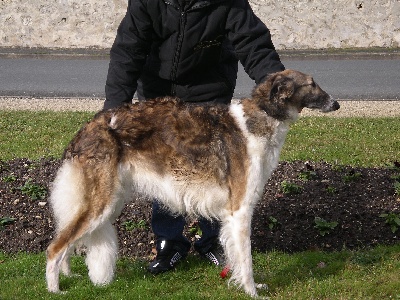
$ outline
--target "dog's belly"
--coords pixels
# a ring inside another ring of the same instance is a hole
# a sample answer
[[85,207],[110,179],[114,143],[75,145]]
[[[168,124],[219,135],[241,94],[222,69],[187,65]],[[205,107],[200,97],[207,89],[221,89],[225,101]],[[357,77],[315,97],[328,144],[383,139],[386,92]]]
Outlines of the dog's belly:
[[132,192],[145,197],[148,200],[157,200],[167,207],[173,214],[185,214],[209,218],[220,219],[220,217],[226,210],[228,206],[229,196],[229,190],[227,186],[222,186],[211,180],[206,178],[199,178],[196,180],[173,176],[174,175],[168,173],[162,175],[146,167],[135,164],[136,165],[129,164],[129,166],[125,165],[120,167],[121,172],[120,177],[123,182],[123,188],[125,191],[130,184]]

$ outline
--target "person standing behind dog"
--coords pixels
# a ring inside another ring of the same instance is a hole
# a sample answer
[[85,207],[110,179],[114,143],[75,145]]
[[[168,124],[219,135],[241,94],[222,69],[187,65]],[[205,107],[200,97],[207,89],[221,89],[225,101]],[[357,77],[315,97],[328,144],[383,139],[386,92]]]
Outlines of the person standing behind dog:
[[[169,96],[177,97],[184,101],[201,104],[214,103],[228,104],[232,99],[238,71],[238,60],[242,63],[246,72],[259,85],[269,74],[285,69],[274,47],[269,30],[253,12],[247,0],[129,0],[126,14],[119,26],[116,37],[110,52],[110,60],[105,90],[106,94],[104,109],[113,108],[131,102],[136,91],[140,100]],[[186,219],[182,216],[173,216],[162,208],[157,201],[153,201],[152,229],[157,238],[156,243],[157,256],[147,269],[152,273],[156,274],[170,270],[188,253],[191,243],[182,235]],[[218,242],[219,226],[218,221],[212,222],[200,218],[199,223],[202,233],[201,239],[195,242],[194,247],[201,255],[217,265],[223,264],[223,255]]]

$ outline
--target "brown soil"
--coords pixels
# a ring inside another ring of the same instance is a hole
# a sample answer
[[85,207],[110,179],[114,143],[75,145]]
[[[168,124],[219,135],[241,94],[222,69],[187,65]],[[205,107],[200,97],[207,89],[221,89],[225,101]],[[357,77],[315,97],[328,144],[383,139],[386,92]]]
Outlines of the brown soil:
[[[330,250],[355,249],[383,244],[399,243],[400,230],[393,233],[389,224],[385,223],[386,218],[379,216],[384,213],[400,214],[400,200],[394,186],[395,181],[400,181],[400,165],[396,162],[393,167],[383,168],[354,168],[346,166],[335,166],[322,162],[282,162],[266,185],[264,196],[256,208],[254,214],[252,239],[253,249],[264,251],[275,249],[290,252],[306,250]],[[8,162],[0,161],[0,251],[14,253],[19,251],[36,252],[44,251],[53,237],[54,224],[47,200],[49,184],[54,179],[55,173],[60,164],[60,160],[50,159],[43,159],[39,161],[32,161],[25,159],[16,159]],[[151,205],[132,202],[125,209],[115,224],[118,231],[121,256],[140,257],[148,257],[152,255],[154,236],[150,229]],[[337,222],[337,225],[322,236],[314,221],[317,216],[328,222]],[[301,186],[300,193],[285,193],[281,185],[284,181]],[[195,239],[196,223],[191,221],[184,233],[189,237]],[[38,186],[44,186],[46,194],[44,198],[34,200],[35,196],[25,194],[34,191],[42,192]]]

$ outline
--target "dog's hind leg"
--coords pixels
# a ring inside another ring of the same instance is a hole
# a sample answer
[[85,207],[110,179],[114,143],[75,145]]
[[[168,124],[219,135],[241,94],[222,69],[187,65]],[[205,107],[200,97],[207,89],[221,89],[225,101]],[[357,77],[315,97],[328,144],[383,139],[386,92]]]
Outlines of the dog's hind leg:
[[70,257],[74,250],[75,249],[74,246],[72,246],[68,248],[60,264],[60,271],[66,276],[72,276],[72,274],[70,266]]
[[251,243],[250,239],[251,227],[251,220],[252,212],[247,209],[242,208],[225,216],[222,220],[222,224],[220,236],[224,248],[227,261],[227,265],[231,268],[232,272],[231,281],[243,288],[245,292],[253,297],[257,296],[256,286],[254,282],[251,251]]
[[89,276],[92,282],[96,285],[104,285],[109,283],[112,281],[115,269],[118,251],[118,244],[116,232],[110,221],[107,221],[100,226],[87,237],[85,239],[84,243],[87,247],[86,263],[89,270]]
[[[67,263],[68,265],[68,257],[70,249],[78,239],[79,239],[88,231],[90,218],[85,212],[78,215],[70,224],[60,231],[52,242],[47,249],[47,260],[46,273],[47,287],[50,292],[59,292],[59,274],[61,265]],[[65,269],[67,267],[65,265],[61,268]]]
[[47,256],[46,274],[47,288],[49,292],[57,293],[60,292],[59,287],[59,278],[60,266],[61,262],[64,258],[68,249],[64,249],[64,250],[54,257],[50,259],[48,255]]
[[84,207],[83,200],[85,192],[83,183],[84,179],[83,174],[76,164],[69,161],[65,161],[59,171],[53,183],[50,201],[53,211],[57,229],[55,238],[49,246],[47,250],[47,260],[46,275],[48,290],[52,292],[59,292],[59,277],[60,269],[65,275],[70,275],[69,257],[73,249],[74,242],[78,239],[88,230],[89,220],[87,214],[87,208]]

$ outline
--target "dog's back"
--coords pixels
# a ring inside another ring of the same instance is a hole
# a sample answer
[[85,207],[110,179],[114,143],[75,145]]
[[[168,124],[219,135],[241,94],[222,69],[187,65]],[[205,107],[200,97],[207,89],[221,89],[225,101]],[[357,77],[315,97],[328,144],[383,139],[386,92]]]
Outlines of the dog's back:
[[[141,193],[152,195],[156,194],[164,198],[172,212],[198,214],[215,219],[223,208],[238,205],[237,203],[226,203],[226,195],[231,192],[230,185],[246,184],[246,177],[248,164],[246,138],[227,105],[196,105],[184,103],[174,98],[162,98],[128,105],[97,114],[94,119],[83,127],[65,150],[64,159],[73,161],[86,167],[97,169],[95,174],[100,175],[108,163],[107,171],[119,170],[119,177],[132,177],[132,183]],[[240,195],[229,199],[239,201]],[[169,194],[164,185],[169,185]],[[158,185],[160,181],[165,182],[163,186]],[[220,205],[215,205],[221,197]]]

